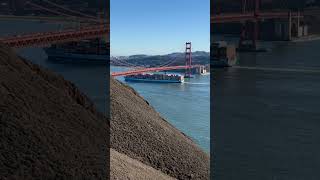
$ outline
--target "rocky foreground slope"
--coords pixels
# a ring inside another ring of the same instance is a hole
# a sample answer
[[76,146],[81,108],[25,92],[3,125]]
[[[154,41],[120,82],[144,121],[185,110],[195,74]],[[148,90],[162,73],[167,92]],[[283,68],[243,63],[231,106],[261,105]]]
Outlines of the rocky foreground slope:
[[133,180],[173,180],[175,179],[167,175],[162,172],[144,164],[141,162],[135,159],[129,157],[116,151],[112,148],[110,151],[110,158],[111,169],[110,173],[111,175],[111,179],[118,180],[124,180],[128,179]]
[[61,77],[19,58],[9,49],[0,44],[0,179],[106,179],[108,171],[107,167],[108,163],[107,155],[109,151],[107,147],[107,142],[109,141],[107,120],[103,115],[96,111],[92,102],[72,84]]
[[112,133],[111,138],[113,150],[107,147],[109,139],[109,127],[107,118],[98,112],[91,101],[72,84],[62,77],[20,58],[10,49],[0,44],[0,179],[108,179],[109,159],[111,164],[111,179],[135,179],[139,180],[150,179],[209,179],[209,157],[201,150],[187,137],[167,122],[132,89],[112,79],[111,86]]
[[193,141],[170,124],[157,113],[142,97],[138,95],[136,91],[114,79],[111,79],[111,119],[110,123],[111,133],[111,147],[121,153],[125,154],[131,158],[138,160],[146,165],[150,166],[172,177],[179,179],[209,179],[209,156],[198,147]]

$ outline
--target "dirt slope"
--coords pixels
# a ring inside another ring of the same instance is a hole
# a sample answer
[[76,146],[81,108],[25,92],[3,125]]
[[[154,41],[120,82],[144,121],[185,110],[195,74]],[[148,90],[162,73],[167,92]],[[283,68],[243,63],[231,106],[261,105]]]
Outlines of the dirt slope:
[[150,105],[131,88],[111,78],[111,120],[110,124],[111,130],[111,147],[121,153],[125,154],[131,158],[141,161],[141,162],[165,173],[172,177],[179,179],[209,179],[209,156],[205,153],[191,140],[161,117]]
[[174,180],[174,178],[170,177],[159,171],[138,161],[118,152],[112,149],[110,151],[111,176],[111,180],[121,180],[125,179],[138,180]]
[[10,50],[2,45],[0,45],[0,158],[0,179],[106,179],[108,159],[107,158],[108,127],[106,118],[101,114],[96,111],[93,105],[87,97],[83,94],[72,84],[66,81],[60,76],[31,64],[19,58]]

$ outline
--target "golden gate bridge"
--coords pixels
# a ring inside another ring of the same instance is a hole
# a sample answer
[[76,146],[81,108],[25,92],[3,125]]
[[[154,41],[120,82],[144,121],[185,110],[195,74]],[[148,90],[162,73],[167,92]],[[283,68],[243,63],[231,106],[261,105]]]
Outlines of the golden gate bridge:
[[132,67],[135,69],[123,72],[113,72],[111,75],[114,77],[120,76],[124,76],[138,74],[148,72],[152,72],[165,71],[183,69],[185,70],[185,77],[189,78],[190,77],[191,77],[192,72],[192,68],[200,68],[204,65],[192,65],[192,46],[191,42],[186,42],[185,53],[185,65],[177,65],[173,66],[172,64],[177,63],[182,60],[176,57],[156,67],[151,67],[147,68],[142,66],[137,66],[119,59],[111,60],[112,61],[116,64],[121,65],[123,65],[127,67]]
[[[239,47],[243,46],[243,43],[246,37],[247,36],[251,37],[252,43],[251,48],[257,50],[257,41],[259,37],[259,22],[267,20],[272,20],[287,21],[288,26],[288,35],[290,40],[293,27],[294,28],[299,28],[300,19],[304,18],[305,15],[320,14],[320,11],[312,11],[302,12],[298,11],[286,10],[286,7],[282,10],[270,11],[272,10],[264,11],[261,10],[261,0],[242,0],[242,4],[241,11],[243,12],[237,13],[215,14],[211,14],[210,24],[211,23],[213,29],[215,24],[228,23],[238,23],[242,24],[242,28],[240,34]],[[149,68],[141,67],[137,67],[131,64],[123,64],[128,67],[132,67],[135,69],[124,72],[116,72],[112,73],[112,76],[122,76],[142,73],[146,72],[159,71],[163,71],[179,69],[186,69],[186,77],[191,76],[191,69],[197,67],[201,67],[201,65],[193,65],[191,59],[190,62],[187,58],[188,54],[186,49],[186,57],[184,66],[168,66],[170,65]],[[284,1],[283,5],[289,7],[290,1],[282,0]],[[254,10],[248,11],[249,4],[253,4]],[[249,23],[253,23],[253,30],[250,31]],[[121,63],[119,60],[117,63]]]
[[[37,33],[24,34],[5,37],[0,38],[0,42],[1,42],[13,48],[35,47],[34,46],[38,47],[47,46],[51,44],[63,43],[67,42],[83,40],[84,39],[105,38],[109,43],[109,38],[108,40],[110,30],[108,21],[105,20],[105,18],[100,18],[72,10],[47,0],[42,1],[46,3],[51,6],[55,7],[55,9],[49,8],[39,4],[28,1],[27,0],[26,4],[48,13],[54,14],[55,16],[40,17],[34,16],[24,16],[2,15],[1,14],[0,19],[13,20],[36,20],[50,22],[57,22],[61,23],[66,22],[73,22],[81,24],[77,28],[65,29],[57,31]],[[85,23],[82,26],[81,23]]]
[[[242,28],[240,34],[239,47],[243,46],[243,40],[247,37],[251,38],[252,42],[251,47],[256,50],[257,46],[257,41],[259,37],[259,22],[266,20],[271,20],[286,21],[288,28],[287,32],[288,40],[291,40],[293,30],[298,29],[300,25],[300,21],[305,15],[319,14],[319,11],[311,11],[301,12],[298,10],[293,11],[288,9],[291,0],[280,0],[283,7],[277,7],[282,10],[272,10],[263,11],[261,7],[261,0],[242,0],[240,13],[216,14],[212,14],[211,17],[210,22],[213,28],[215,24],[228,23],[238,23],[242,24]],[[249,4],[254,6],[252,11],[248,11]],[[254,24],[250,31],[249,23]]]
[[[84,22],[83,27],[50,32],[25,34],[11,37],[4,37],[0,39],[0,41],[14,48],[21,48],[33,46],[46,46],[51,44],[62,43],[73,41],[77,41],[85,39],[108,37],[110,32],[109,23],[102,18],[99,18],[69,9],[65,7],[52,2],[48,0],[41,1],[50,6],[50,8],[43,5],[27,1],[27,4],[43,11],[57,15],[62,17],[39,17],[39,20],[43,20],[55,22],[63,22],[64,19],[67,22],[73,21],[78,22]],[[254,12],[247,12],[245,7],[247,0],[243,0],[243,9],[242,13],[235,13],[212,15],[210,20],[211,24],[222,23],[244,23],[240,38],[240,45],[247,29],[245,22],[254,22],[254,29],[252,33],[252,40],[253,46],[255,49],[258,36],[258,22],[267,19],[287,19],[291,22],[294,18],[298,19],[304,15],[299,12],[283,11],[271,12],[264,12],[260,10],[260,0],[250,0],[255,2]],[[191,68],[198,67],[201,65],[192,65],[191,42],[186,42],[185,65],[173,66],[171,65],[174,60],[171,60],[163,66],[147,68],[148,67],[137,67],[130,65],[135,69],[124,72],[116,72],[112,73],[112,76],[120,76],[136,74],[147,72],[172,70],[181,69],[185,69],[185,76],[191,76]],[[25,18],[35,20],[38,17],[34,17],[2,16],[2,18],[12,19]]]

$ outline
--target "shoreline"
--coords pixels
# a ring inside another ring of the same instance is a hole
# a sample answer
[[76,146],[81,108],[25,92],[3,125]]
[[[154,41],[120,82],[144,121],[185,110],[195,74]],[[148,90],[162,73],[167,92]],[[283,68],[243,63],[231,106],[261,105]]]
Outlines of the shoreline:
[[304,37],[296,38],[290,41],[291,42],[307,42],[320,40],[320,35],[318,34],[314,35],[309,35]]

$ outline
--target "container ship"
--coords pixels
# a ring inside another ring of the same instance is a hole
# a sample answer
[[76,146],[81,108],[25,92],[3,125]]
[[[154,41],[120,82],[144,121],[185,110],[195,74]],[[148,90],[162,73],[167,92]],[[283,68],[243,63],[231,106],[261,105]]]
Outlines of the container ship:
[[224,41],[219,41],[211,44],[211,51],[210,49],[211,55],[211,65],[214,67],[227,67],[235,65],[237,61],[236,53],[236,49],[234,45],[229,45]]
[[128,75],[124,77],[125,79],[125,81],[144,82],[164,83],[183,83],[184,81],[184,76],[175,74],[138,74],[136,75]]
[[96,40],[84,40],[77,42],[73,42],[56,45],[52,45],[51,47],[45,48],[44,49],[48,57],[48,60],[75,63],[102,63],[106,64],[109,59],[109,51],[107,47],[107,43],[103,40],[99,39],[94,39]]

